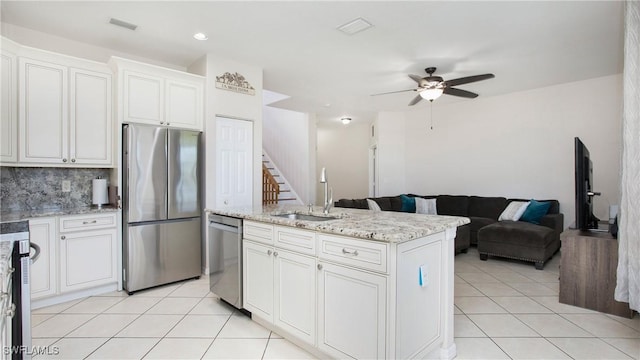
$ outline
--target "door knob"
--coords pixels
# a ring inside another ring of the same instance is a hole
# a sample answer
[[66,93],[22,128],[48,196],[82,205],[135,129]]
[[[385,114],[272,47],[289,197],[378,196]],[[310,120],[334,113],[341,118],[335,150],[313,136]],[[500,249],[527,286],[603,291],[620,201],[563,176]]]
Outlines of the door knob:
[[317,267],[318,270],[322,270],[323,267],[322,264],[318,264]]

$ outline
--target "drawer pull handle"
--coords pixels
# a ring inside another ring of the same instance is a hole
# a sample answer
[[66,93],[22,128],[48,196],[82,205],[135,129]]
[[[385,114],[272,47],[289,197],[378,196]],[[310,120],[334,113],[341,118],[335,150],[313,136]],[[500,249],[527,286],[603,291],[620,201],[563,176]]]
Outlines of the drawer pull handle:
[[317,267],[318,270],[322,270],[323,267],[322,264],[318,264]]
[[344,248],[343,247],[342,252],[343,254],[348,255],[358,256],[358,252],[357,250],[351,251],[349,251]]
[[61,240],[65,240],[66,238],[66,236],[62,235],[61,238]]
[[83,221],[83,225],[92,224],[93,224],[97,223],[97,220],[93,220],[91,221]]

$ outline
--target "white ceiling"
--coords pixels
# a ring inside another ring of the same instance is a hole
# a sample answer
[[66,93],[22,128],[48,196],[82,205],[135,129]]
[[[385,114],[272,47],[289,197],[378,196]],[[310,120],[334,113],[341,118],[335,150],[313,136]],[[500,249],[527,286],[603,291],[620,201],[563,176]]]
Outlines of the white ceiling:
[[[493,72],[497,78],[458,87],[475,92],[484,97],[614,74],[622,72],[623,34],[623,3],[618,1],[523,2],[345,1],[286,1],[282,2],[214,1],[106,1],[39,2],[2,0],[0,21],[55,35],[185,67],[208,52],[263,68],[265,89],[292,96],[274,105],[293,110],[316,113],[319,120],[328,121],[347,115],[358,121],[373,119],[375,112],[383,110],[408,110],[407,104],[416,94],[411,92],[373,97],[369,94],[414,88],[416,83],[406,76],[410,73],[426,76],[423,69],[429,66],[438,66],[437,74],[447,79]],[[360,16],[373,24],[372,28],[349,37],[335,28]],[[132,32],[107,23],[111,17],[137,24],[139,28]],[[209,41],[196,41],[191,36],[198,31],[208,34]],[[443,96],[435,102],[470,101],[474,100]],[[415,107],[425,107],[427,102],[423,101]]]

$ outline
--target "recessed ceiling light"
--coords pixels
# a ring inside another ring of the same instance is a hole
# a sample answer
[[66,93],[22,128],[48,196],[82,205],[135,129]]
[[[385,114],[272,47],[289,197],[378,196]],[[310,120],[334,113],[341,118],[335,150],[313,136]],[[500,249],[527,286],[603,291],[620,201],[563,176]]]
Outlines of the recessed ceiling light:
[[373,26],[371,23],[362,18],[357,18],[349,22],[338,27],[337,29],[342,32],[348,35],[352,35],[365,30]]
[[343,117],[342,119],[341,117],[341,122],[345,125],[346,125],[350,123],[352,119],[348,117]]
[[192,36],[197,40],[203,41],[208,39],[207,35],[203,33],[197,33]]

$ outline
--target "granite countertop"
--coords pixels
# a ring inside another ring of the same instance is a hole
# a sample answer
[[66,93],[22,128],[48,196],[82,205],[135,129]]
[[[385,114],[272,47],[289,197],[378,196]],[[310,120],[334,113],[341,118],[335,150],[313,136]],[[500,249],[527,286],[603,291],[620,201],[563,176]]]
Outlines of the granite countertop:
[[[320,221],[291,220],[291,219],[272,216],[277,214],[290,213],[310,214],[307,206],[293,205],[270,205],[258,208],[205,209],[210,213],[281,225],[296,227],[325,233],[343,235],[352,237],[396,243],[410,240],[441,232],[448,228],[460,226],[470,222],[469,218],[452,216],[429,215],[388,211],[376,212],[367,210],[340,208],[332,208],[328,216],[337,217],[333,220]],[[310,213],[317,216],[327,216],[322,213],[322,208],[316,205]]]
[[88,207],[64,208],[55,208],[34,210],[16,211],[0,212],[0,221],[3,222],[14,221],[32,218],[43,217],[67,215],[77,215],[99,213],[117,212],[117,211],[121,210],[114,206],[103,206],[102,208],[86,206]]

